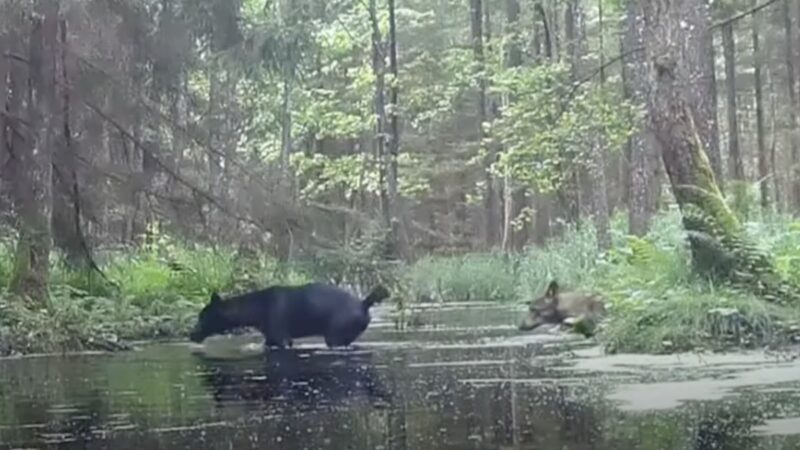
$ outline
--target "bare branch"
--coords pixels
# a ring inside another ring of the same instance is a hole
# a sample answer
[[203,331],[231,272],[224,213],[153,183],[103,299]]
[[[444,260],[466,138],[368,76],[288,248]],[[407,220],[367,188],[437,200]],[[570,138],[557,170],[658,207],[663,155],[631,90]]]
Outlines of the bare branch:
[[755,6],[747,10],[717,22],[711,25],[710,28],[712,30],[732,23],[754,14],[763,9],[777,2],[779,0],[768,0],[763,3]]

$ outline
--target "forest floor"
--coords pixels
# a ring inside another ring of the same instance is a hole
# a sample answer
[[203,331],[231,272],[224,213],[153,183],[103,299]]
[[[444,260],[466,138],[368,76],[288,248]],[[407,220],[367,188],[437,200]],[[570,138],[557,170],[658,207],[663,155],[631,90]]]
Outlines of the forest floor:
[[[240,257],[236,252],[190,245],[160,235],[140,249],[97,251],[97,260],[105,275],[70,272],[54,257],[50,303],[34,309],[0,291],[0,355],[86,350],[120,350],[139,340],[184,339],[211,292],[234,293],[278,283],[294,284],[315,280],[359,278],[356,284],[389,283],[397,309],[419,302],[492,302],[517,304],[522,312],[525,303],[543,294],[548,283],[555,278],[566,289],[597,292],[607,299],[609,314],[595,338],[610,352],[626,353],[670,353],[686,351],[743,348],[778,347],[795,341],[800,333],[800,305],[778,305],[725,286],[720,286],[695,276],[677,212],[658,215],[649,234],[641,239],[627,236],[625,220],[620,214],[613,223],[613,249],[600,255],[592,227],[566,231],[543,248],[535,248],[518,254],[476,253],[457,256],[430,256],[405,266],[383,265],[361,254],[316,256],[314,265],[295,264],[289,267],[267,257]],[[768,253],[783,276],[800,282],[800,224],[789,218],[773,215],[745,221],[747,233]],[[0,286],[6,286],[11,272],[11,241],[0,245]],[[415,324],[417,318],[405,314],[402,325]],[[371,279],[350,275],[371,273]]]

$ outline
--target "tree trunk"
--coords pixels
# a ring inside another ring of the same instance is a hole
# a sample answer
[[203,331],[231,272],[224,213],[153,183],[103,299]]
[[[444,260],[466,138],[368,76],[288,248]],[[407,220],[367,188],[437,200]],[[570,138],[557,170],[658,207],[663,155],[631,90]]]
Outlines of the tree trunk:
[[736,74],[735,63],[735,44],[732,24],[728,23],[722,27],[723,44],[726,78],[727,111],[729,142],[729,176],[735,181],[740,182],[744,180],[744,166],[739,144],[739,132],[737,114],[738,110],[735,78]]
[[[514,222],[523,212],[526,205],[527,192],[525,186],[515,186],[511,177],[507,176],[504,179],[504,203],[503,249],[507,250],[524,248],[530,228],[529,220],[523,220],[519,227],[513,227]],[[519,27],[519,18],[521,11],[519,0],[506,0],[505,4],[508,42],[506,53],[506,66],[510,68],[518,67],[522,65],[521,33]],[[509,98],[508,103],[514,102],[514,98]]]
[[398,162],[400,143],[399,114],[399,72],[397,52],[396,23],[396,9],[395,0],[388,0],[389,16],[389,48],[390,70],[392,77],[390,88],[390,130],[388,171],[387,176],[387,195],[390,224],[390,255],[395,256],[407,256],[406,245],[401,243],[401,222],[399,213],[398,172]]
[[795,0],[783,0],[782,11],[784,19],[785,47],[785,62],[787,70],[787,87],[790,101],[789,116],[790,121],[789,128],[789,136],[791,167],[789,174],[791,181],[790,196],[791,212],[796,215],[800,213],[800,136],[798,136],[800,129],[798,122],[798,110],[800,106],[798,99],[797,82],[797,76],[795,64],[795,32],[792,21],[792,9],[790,3]]
[[[714,42],[714,36],[710,29],[695,29],[693,32],[700,34],[705,43],[703,61],[703,73],[698,86],[697,93],[704,116],[708,118],[706,122],[698,123],[699,132],[713,169],[720,191],[724,190],[724,174],[719,140],[718,111],[718,99]],[[710,7],[710,0],[703,0],[704,5],[708,8]]]
[[[563,215],[568,223],[580,225],[580,214],[582,207],[581,189],[582,185],[581,174],[581,168],[573,167],[569,168],[559,168],[564,174],[564,180],[556,192]],[[576,17],[578,6],[578,0],[570,0],[566,6],[564,16],[564,23],[566,47],[566,53],[570,60],[573,72],[576,68],[575,57],[579,40]],[[540,14],[544,29],[547,43],[551,42],[549,35],[550,29],[544,9],[541,5],[537,3],[536,9]],[[555,60],[548,44],[546,57],[549,62]]]
[[[758,167],[761,207],[765,212],[770,205],[769,190],[769,158],[767,151],[765,140],[764,112],[762,88],[762,71],[763,57],[760,48],[758,25],[760,25],[759,17],[759,13],[755,12],[751,18],[752,22],[753,55],[754,67],[754,84],[756,119],[757,147],[758,155]],[[753,7],[758,4],[754,0]]]
[[6,172],[6,165],[10,158],[10,154],[8,146],[7,129],[8,126],[6,118],[9,89],[8,78],[10,74],[10,59],[3,56],[7,52],[9,39],[8,35],[4,32],[0,32],[0,208],[5,204],[4,197],[8,190],[7,183],[9,172]]
[[477,115],[476,113],[480,152],[486,154],[484,162],[485,178],[485,243],[488,249],[499,243],[500,228],[499,223],[500,219],[498,193],[495,178],[490,169],[497,160],[497,152],[495,146],[487,143],[488,137],[485,126],[488,117],[487,104],[487,81],[485,73],[484,34],[484,19],[483,0],[470,0],[471,36],[475,65],[475,75],[478,84],[477,101]]
[[[629,233],[638,236],[644,236],[649,229],[651,219],[655,213],[661,185],[659,169],[660,157],[646,117],[628,141],[630,157],[630,180],[628,185]],[[645,22],[638,0],[627,0],[622,49],[625,58],[623,66],[623,84],[627,97],[636,104],[646,104],[648,92],[648,71],[644,57],[644,52],[633,50],[644,45]]]
[[16,248],[15,263],[9,287],[13,293],[24,297],[34,304],[41,305],[47,301],[49,277],[49,258],[51,246],[52,182],[52,152],[56,144],[59,125],[55,85],[59,6],[59,0],[42,0],[36,6],[38,17],[34,17],[31,31],[29,61],[30,71],[29,114],[28,118],[33,140],[30,151],[19,155],[20,163],[17,172],[17,201],[19,216],[19,237]]
[[769,148],[769,153],[772,182],[774,197],[774,203],[777,211],[780,212],[784,211],[782,190],[781,187],[781,178],[778,170],[778,166],[776,158],[776,152],[778,139],[777,126],[777,102],[775,88],[775,78],[772,71],[768,69],[767,76],[769,89],[770,109],[770,132],[771,140]]
[[552,206],[552,199],[550,195],[536,191],[535,196],[535,207],[534,240],[537,245],[542,246],[545,244],[552,234],[550,219]]
[[[591,178],[590,183],[593,187],[592,204],[598,247],[602,250],[607,250],[611,247],[610,224],[610,214],[608,196],[608,185],[606,171],[607,150],[605,142],[598,137],[601,133],[597,132],[592,140],[591,157],[591,164],[589,172]],[[605,62],[603,33],[604,33],[602,0],[598,0],[599,28],[600,80],[601,86],[605,84],[606,76],[604,67]],[[585,27],[581,27],[582,41],[587,42]],[[586,48],[587,44],[583,44],[581,48]]]
[[372,31],[372,67],[375,78],[373,105],[376,122],[375,127],[375,134],[373,142],[374,157],[378,163],[381,209],[386,227],[391,228],[391,214],[387,188],[386,143],[386,130],[385,79],[385,52],[379,25],[379,20],[377,12],[376,0],[369,0],[369,9]]
[[294,80],[294,69],[291,62],[292,54],[291,50],[287,50],[287,60],[283,61],[282,88],[281,117],[281,175],[283,188],[287,190],[283,193],[288,193],[288,189],[290,168],[289,167],[293,144],[292,131],[292,92]]
[[[184,75],[179,75],[177,86],[173,94],[170,109],[170,114],[177,126],[172,128],[172,164],[176,173],[180,174],[182,170],[185,148],[186,150],[187,136],[183,130],[187,127],[186,119],[187,115],[186,95],[186,81]],[[168,194],[173,195],[177,184],[175,177],[169,177],[167,181],[166,190]]]
[[[80,196],[77,173],[77,163],[71,137],[70,122],[70,98],[68,89],[63,88],[60,98],[60,105],[53,105],[61,110],[62,134],[58,147],[53,149],[53,195],[52,230],[54,244],[64,252],[67,262],[72,268],[85,269],[89,266],[88,248],[84,251],[85,243],[81,228],[80,205]],[[60,86],[69,86],[66,63],[66,21],[61,21],[61,33],[62,45],[58,52],[56,73]]]
[[[600,249],[605,250],[610,247],[608,198],[605,171],[605,143],[598,138],[594,137],[591,143],[588,167],[586,167],[586,180],[591,199],[591,211],[597,235],[597,242]],[[574,81],[582,79],[584,68],[581,62],[586,53],[588,44],[583,21],[583,12],[578,2],[573,0],[570,7],[571,13],[569,17],[572,22],[566,24],[572,43],[569,47]],[[601,74],[601,84],[603,82]]]
[[[208,155],[210,187],[211,195],[221,202],[228,203],[230,199],[230,161],[234,158],[237,144],[235,133],[237,104],[236,88],[238,75],[232,70],[227,70],[221,59],[215,58],[209,68],[210,73],[209,100],[209,142],[212,152]],[[215,54],[219,54],[241,42],[242,38],[238,20],[242,0],[232,0],[225,2],[213,2],[210,12],[212,16],[211,31],[211,51]],[[227,231],[227,217],[214,208],[208,216],[208,222],[215,234],[220,235]],[[285,237],[279,234],[276,239],[280,248],[285,247]],[[280,257],[286,256],[282,252]],[[144,46],[144,42],[138,45]]]
[[691,82],[702,72],[704,40],[696,34],[680,32],[684,28],[705,29],[708,25],[708,9],[697,0],[653,0],[644,4],[646,24],[646,56],[654,85],[648,99],[651,126],[662,150],[662,157],[677,201],[683,216],[683,223],[688,235],[695,267],[701,272],[727,281],[769,299],[796,300],[798,296],[794,286],[780,278],[767,258],[744,239],[740,224],[723,199],[695,124],[708,119],[706,111],[697,104],[697,98],[690,92]]
[[[537,245],[544,246],[552,234],[551,218],[553,209],[554,197],[552,193],[544,193],[537,190],[534,194],[534,200],[533,200],[535,212],[533,229],[534,241]],[[540,21],[534,21],[534,40],[536,56],[536,61],[541,61],[541,50],[544,45],[544,59],[549,63],[554,59],[550,29],[545,11],[540,3],[536,3],[534,6],[535,13],[540,16]],[[541,22],[544,38],[540,40],[537,25]],[[568,188],[558,192],[569,192]]]

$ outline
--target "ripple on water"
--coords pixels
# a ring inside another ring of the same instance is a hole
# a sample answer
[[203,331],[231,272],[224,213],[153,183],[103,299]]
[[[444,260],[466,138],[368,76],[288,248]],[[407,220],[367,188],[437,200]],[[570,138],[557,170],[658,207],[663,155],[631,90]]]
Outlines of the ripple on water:
[[395,331],[389,308],[378,309],[374,324],[351,350],[328,350],[320,339],[298,341],[292,350],[264,352],[259,335],[240,335],[210,339],[202,345],[180,343],[146,346],[141,351],[104,356],[44,357],[0,361],[0,448],[57,446],[64,449],[139,448],[187,449],[202,448],[262,448],[271,445],[291,450],[304,448],[363,449],[559,448],[573,450],[635,448],[682,449],[694,448],[775,449],[800,448],[800,414],[800,364],[757,352],[722,355],[607,355],[581,337],[548,332],[521,333],[516,330],[519,306],[467,305],[425,305],[417,310],[428,320],[424,327]]

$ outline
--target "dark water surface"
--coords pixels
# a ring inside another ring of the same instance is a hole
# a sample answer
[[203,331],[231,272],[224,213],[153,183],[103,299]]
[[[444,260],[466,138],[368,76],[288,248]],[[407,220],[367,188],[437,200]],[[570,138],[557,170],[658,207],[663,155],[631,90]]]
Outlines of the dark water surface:
[[328,351],[320,341],[301,342],[294,349],[263,354],[255,336],[210,339],[202,348],[183,343],[146,346],[141,351],[120,354],[30,358],[0,361],[0,448],[107,449],[559,449],[800,449],[800,362],[757,353],[716,356],[606,356],[580,339],[567,340],[550,335],[520,335],[514,327],[519,311],[479,306],[467,308],[432,309],[419,315],[428,327],[404,332],[394,330],[388,310],[382,310],[354,351]]

